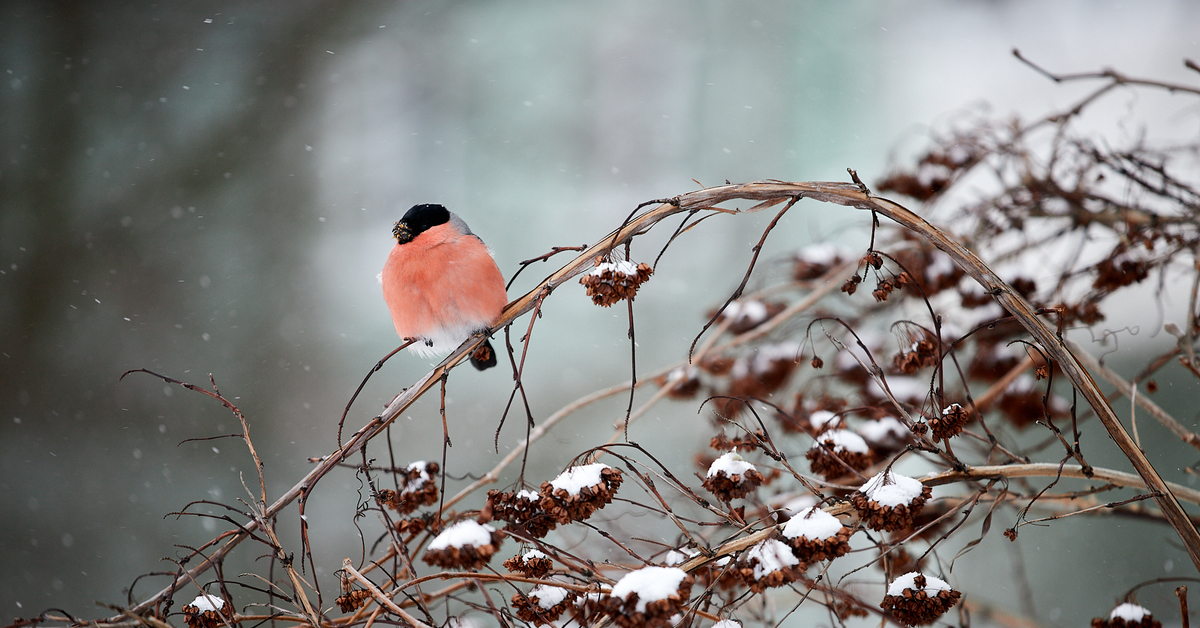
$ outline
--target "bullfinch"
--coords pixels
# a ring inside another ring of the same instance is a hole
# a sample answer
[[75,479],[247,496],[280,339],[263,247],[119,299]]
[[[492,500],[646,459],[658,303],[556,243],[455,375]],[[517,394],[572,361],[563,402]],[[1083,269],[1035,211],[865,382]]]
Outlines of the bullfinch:
[[[422,204],[411,207],[394,226],[393,233],[396,242],[387,259],[380,277],[384,298],[389,308],[397,334],[403,339],[418,339],[409,349],[423,357],[431,357],[451,351],[473,334],[490,328],[507,303],[504,279],[488,248],[460,217],[439,204]],[[485,341],[471,357],[471,363],[480,371],[498,364],[490,341]]]

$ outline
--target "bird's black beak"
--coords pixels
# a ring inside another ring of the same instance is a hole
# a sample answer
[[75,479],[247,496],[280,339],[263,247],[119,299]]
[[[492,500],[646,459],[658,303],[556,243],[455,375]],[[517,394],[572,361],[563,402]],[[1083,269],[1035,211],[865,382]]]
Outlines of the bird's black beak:
[[402,220],[395,223],[392,233],[398,244],[403,244],[410,241],[415,237],[409,225]]

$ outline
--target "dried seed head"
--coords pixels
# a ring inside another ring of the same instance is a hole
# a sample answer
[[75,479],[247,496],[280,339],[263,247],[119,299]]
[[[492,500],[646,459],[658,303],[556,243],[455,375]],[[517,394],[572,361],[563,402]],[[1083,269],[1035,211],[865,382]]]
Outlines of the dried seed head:
[[564,588],[547,585],[536,585],[527,594],[517,593],[512,596],[511,601],[518,617],[524,621],[537,625],[549,625],[556,621],[569,607],[577,597],[577,593]]
[[954,403],[943,409],[940,415],[926,419],[931,431],[931,435],[934,442],[947,440],[961,433],[964,427],[971,417],[971,413],[958,404]]
[[867,468],[873,461],[873,456],[865,440],[853,432],[841,429],[834,429],[818,434],[812,446],[806,453],[806,457],[810,462],[810,467],[814,473],[820,474],[829,480],[847,475]]
[[767,539],[750,548],[734,568],[739,579],[756,594],[766,589],[784,586],[802,577],[806,566],[795,556],[788,545],[776,539]]
[[483,567],[496,552],[502,541],[503,533],[489,525],[470,520],[465,520],[452,525],[443,530],[429,545],[424,557],[426,563],[449,569],[466,569],[475,570]]
[[673,625],[672,617],[681,612],[695,581],[694,577],[677,568],[650,566],[628,573],[613,586],[609,594],[587,599],[585,603],[587,610],[609,616],[622,628],[664,628]]
[[1123,603],[1114,608],[1111,612],[1108,619],[1094,618],[1091,623],[1093,628],[1161,628],[1161,623],[1153,618],[1149,610],[1139,605],[1130,603]]
[[600,463],[572,467],[561,474],[553,481],[543,483],[540,488],[539,501],[540,508],[559,524],[566,524],[587,519],[597,510],[609,504],[623,480],[622,471]]
[[541,495],[535,491],[523,490],[514,493],[493,490],[488,492],[488,502],[485,510],[493,519],[508,522],[506,528],[521,532],[533,538],[542,538],[559,524],[541,508]]
[[191,628],[216,628],[225,624],[227,620],[233,616],[232,607],[224,598],[216,595],[202,594],[181,609],[184,615],[185,623]]
[[703,483],[704,488],[714,495],[720,502],[727,503],[734,499],[740,498],[754,491],[764,480],[763,475],[752,465],[735,452],[730,452],[721,456],[709,467],[706,478]]
[[580,279],[580,283],[585,286],[587,294],[597,306],[607,307],[626,299],[633,300],[641,284],[648,280],[653,271],[649,265],[642,263],[635,265],[629,261],[606,261],[598,256],[595,261],[595,268]]
[[865,482],[861,488],[852,495],[851,501],[866,526],[874,530],[891,531],[903,529],[910,526],[915,515],[920,511],[931,496],[931,489],[915,479],[905,476],[885,471]]
[[933,623],[955,605],[961,597],[961,592],[954,590],[945,582],[933,576],[926,576],[916,572],[910,572],[895,579],[889,586],[887,593],[880,605],[884,610],[889,611],[896,620],[908,626],[924,625]]
[[850,548],[848,541],[853,531],[844,525],[834,516],[816,506],[813,506],[795,515],[786,523],[781,531],[782,538],[790,547],[793,554],[800,562],[807,564],[839,557],[846,554]]
[[534,549],[523,554],[511,557],[504,562],[504,567],[511,572],[519,573],[531,578],[540,578],[548,574],[554,564],[546,554],[538,550]]
[[399,474],[400,493],[390,489],[380,490],[375,497],[382,504],[402,514],[408,514],[423,506],[437,503],[438,497],[438,487],[436,479],[440,468],[437,462],[416,461],[410,464],[403,473]]

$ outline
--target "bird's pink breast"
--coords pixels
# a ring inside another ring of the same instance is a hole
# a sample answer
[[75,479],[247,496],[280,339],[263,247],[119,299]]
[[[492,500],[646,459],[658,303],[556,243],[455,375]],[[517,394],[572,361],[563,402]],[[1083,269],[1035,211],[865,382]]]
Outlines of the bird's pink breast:
[[474,331],[491,325],[507,303],[503,277],[483,242],[473,235],[460,235],[448,224],[429,229],[409,243],[394,246],[385,264],[382,275],[383,292],[397,332],[403,338],[431,338],[448,335],[458,337],[459,343]]

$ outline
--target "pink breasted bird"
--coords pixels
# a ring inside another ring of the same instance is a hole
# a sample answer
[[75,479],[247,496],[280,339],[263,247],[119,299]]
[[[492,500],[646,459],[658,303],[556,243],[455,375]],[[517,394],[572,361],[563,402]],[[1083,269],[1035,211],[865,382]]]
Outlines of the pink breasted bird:
[[[411,207],[392,229],[396,244],[390,253],[380,276],[384,298],[389,308],[396,331],[401,338],[419,339],[409,348],[424,358],[450,352],[473,334],[490,328],[507,303],[504,279],[488,248],[457,215],[438,204],[422,204]],[[479,371],[496,365],[496,355],[489,341],[485,341],[471,357],[471,362]]]

